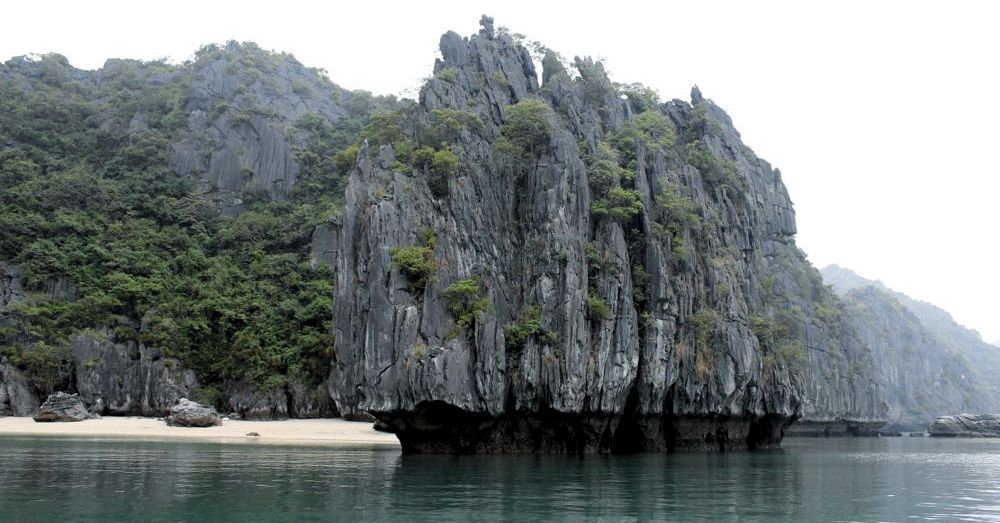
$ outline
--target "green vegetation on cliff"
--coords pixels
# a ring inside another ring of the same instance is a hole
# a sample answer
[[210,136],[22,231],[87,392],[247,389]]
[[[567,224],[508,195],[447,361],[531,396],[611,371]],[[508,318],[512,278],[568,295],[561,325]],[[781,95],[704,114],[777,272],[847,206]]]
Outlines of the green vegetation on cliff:
[[[233,217],[219,213],[212,190],[195,177],[178,176],[169,166],[170,146],[187,132],[192,78],[217,61],[231,64],[225,68],[247,86],[292,58],[247,45],[203,48],[191,62],[175,66],[159,62],[109,61],[98,77],[71,68],[63,56],[52,55],[0,65],[0,231],[0,259],[20,266],[30,299],[10,307],[11,319],[4,328],[2,351],[40,381],[38,389],[49,390],[67,385],[68,340],[80,330],[111,327],[118,342],[138,341],[195,368],[205,386],[228,380],[247,381],[267,389],[293,379],[315,382],[324,379],[334,350],[330,334],[332,282],[328,266],[311,266],[308,252],[313,228],[338,212],[344,177],[358,151],[347,149],[362,133],[374,140],[398,140],[389,117],[380,114],[369,124],[369,116],[378,102],[364,92],[354,96],[346,116],[335,122],[317,113],[305,113],[287,133],[299,137],[293,156],[300,169],[297,183],[286,199],[259,197],[247,191],[244,210]],[[72,296],[60,296],[44,292],[62,283]],[[296,93],[313,89],[299,80]],[[438,160],[450,170],[449,157]]]

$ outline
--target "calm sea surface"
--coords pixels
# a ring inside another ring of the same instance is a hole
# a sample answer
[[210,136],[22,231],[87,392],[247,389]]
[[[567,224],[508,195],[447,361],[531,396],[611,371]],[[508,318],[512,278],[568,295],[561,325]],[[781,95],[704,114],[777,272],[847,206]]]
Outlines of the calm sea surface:
[[0,522],[97,521],[191,522],[196,521],[484,521],[587,520],[632,521],[1000,521],[1000,440],[900,438],[868,439],[787,439],[783,450],[763,453],[696,454],[571,457],[552,456],[401,456],[398,451],[176,443],[154,443],[0,437]]

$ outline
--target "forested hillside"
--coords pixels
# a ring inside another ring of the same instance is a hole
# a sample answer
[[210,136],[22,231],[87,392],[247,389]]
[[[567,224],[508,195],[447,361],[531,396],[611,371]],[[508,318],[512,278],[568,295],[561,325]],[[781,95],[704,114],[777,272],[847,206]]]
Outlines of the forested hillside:
[[[72,344],[80,335],[151,351],[197,370],[199,385],[193,394],[204,401],[219,402],[227,384],[242,383],[267,392],[293,381],[316,385],[326,378],[333,349],[330,330],[332,288],[328,264],[310,264],[310,242],[315,226],[337,216],[346,172],[354,163],[357,142],[380,129],[368,126],[373,112],[399,108],[396,100],[347,91],[332,84],[321,71],[307,69],[288,55],[265,51],[252,44],[230,43],[223,47],[207,46],[183,65],[110,59],[99,71],[78,71],[60,55],[15,58],[0,67],[0,259],[20,282],[24,297],[5,305],[1,351],[11,364],[24,370],[38,394],[77,387]],[[84,366],[97,367],[102,361],[87,361]]]

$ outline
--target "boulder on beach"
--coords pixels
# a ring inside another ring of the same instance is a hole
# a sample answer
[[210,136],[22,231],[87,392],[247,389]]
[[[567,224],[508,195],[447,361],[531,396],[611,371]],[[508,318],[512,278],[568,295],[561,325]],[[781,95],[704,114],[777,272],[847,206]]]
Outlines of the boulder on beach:
[[168,426],[195,427],[204,427],[217,426],[222,424],[222,419],[214,407],[201,405],[186,398],[181,398],[170,408],[170,414],[165,420]]
[[996,414],[959,414],[961,415],[945,416],[939,417],[932,422],[928,430],[930,435],[936,437],[1000,437],[1000,415]]
[[35,422],[75,422],[98,417],[89,413],[82,399],[76,394],[69,394],[62,392],[57,392],[47,397],[49,398],[39,407],[38,411],[33,418]]

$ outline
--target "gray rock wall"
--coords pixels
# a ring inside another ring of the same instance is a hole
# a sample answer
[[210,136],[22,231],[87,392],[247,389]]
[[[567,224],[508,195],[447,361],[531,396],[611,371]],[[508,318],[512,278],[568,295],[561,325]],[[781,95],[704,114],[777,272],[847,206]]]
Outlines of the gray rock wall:
[[327,223],[316,226],[313,232],[310,245],[310,264],[314,268],[320,264],[325,264],[332,267],[336,265],[338,255],[339,223]]
[[[393,149],[363,150],[348,184],[338,251],[334,330],[338,355],[330,389],[341,410],[360,409],[372,413],[398,434],[405,451],[559,451],[759,448],[777,444],[789,423],[805,413],[820,418],[877,419],[880,414],[868,351],[853,341],[847,325],[819,321],[813,304],[826,289],[794,243],[794,212],[778,172],[742,144],[727,115],[695,89],[691,104],[675,100],[659,108],[687,140],[701,140],[715,158],[731,162],[745,192],[707,181],[706,174],[688,162],[681,147],[650,151],[637,142],[634,183],[645,210],[627,224],[593,215],[585,152],[633,119],[628,103],[608,93],[596,102],[581,83],[555,71],[545,71],[546,84],[540,88],[529,52],[486,22],[482,32],[466,40],[451,32],[441,38],[442,59],[434,68],[440,74],[423,88],[416,119],[442,108],[468,111],[484,122],[481,129],[462,131],[450,145],[462,159],[461,173],[448,180],[448,197],[434,197],[422,172],[395,172]],[[495,147],[508,105],[529,98],[543,99],[550,107],[551,139],[533,159],[519,162]],[[801,316],[795,328],[806,354],[794,360],[763,349],[752,318],[787,309]],[[691,198],[704,223],[665,237],[654,230],[656,196],[668,186]],[[392,249],[420,245],[427,229],[437,232],[432,250],[437,272],[425,288],[413,291],[406,275],[393,265]],[[481,317],[465,330],[457,326],[443,296],[449,284],[475,276],[487,304]],[[505,329],[530,307],[541,307],[542,331],[520,347],[508,346]],[[596,315],[587,301],[594,294],[606,302],[607,314]],[[648,274],[643,296],[637,295],[634,274]],[[675,247],[683,239],[687,253]]]
[[95,412],[104,415],[129,415],[164,416],[178,399],[190,396],[198,384],[194,372],[189,369],[184,369],[176,359],[165,357],[155,350],[134,342],[123,343],[114,341],[110,331],[85,331],[75,336],[71,343],[74,362],[76,388],[82,400]]
[[298,381],[294,381],[284,386],[277,387],[263,392],[251,384],[242,382],[228,382],[222,389],[225,412],[234,413],[245,419],[261,419],[265,420],[295,418],[321,418],[336,417],[340,414],[327,391],[327,384],[313,385]]
[[[21,372],[11,364],[6,356],[0,355],[0,416],[27,416],[33,414],[39,405],[39,401]],[[9,321],[5,309],[8,305],[13,304],[23,299],[23,291],[20,270],[14,265],[0,262],[0,327],[4,327]]]
[[25,378],[15,367],[11,365],[6,357],[0,357],[0,416],[28,416],[33,414],[37,409],[40,403],[38,399]]

